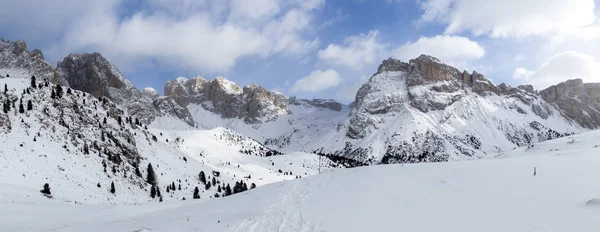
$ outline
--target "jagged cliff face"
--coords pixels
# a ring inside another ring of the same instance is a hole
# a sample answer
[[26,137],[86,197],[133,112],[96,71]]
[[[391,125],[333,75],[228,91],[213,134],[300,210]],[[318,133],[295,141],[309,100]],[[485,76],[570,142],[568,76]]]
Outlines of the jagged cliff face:
[[105,97],[120,105],[126,109],[129,114],[141,120],[145,123],[151,123],[158,114],[152,106],[151,100],[143,96],[141,92],[128,80],[121,74],[117,68],[101,55],[98,53],[85,53],[83,54],[71,54],[64,58],[62,62],[58,62],[57,69],[61,75],[67,80],[71,88],[89,93],[95,97]]
[[549,103],[554,105],[561,110],[565,117],[572,119],[585,128],[596,129],[600,127],[600,83],[585,83],[580,79],[576,79],[572,80],[569,80],[547,88],[540,92],[540,96]]
[[290,113],[286,106],[287,98],[280,93],[268,91],[260,86],[252,85],[241,88],[234,83],[224,78],[220,77],[210,81],[200,77],[189,79],[180,77],[166,82],[164,90],[165,96],[170,97],[182,107],[186,107],[190,104],[197,104],[212,112],[220,115],[225,118],[242,118],[246,122],[252,124],[269,121],[275,119],[279,115],[284,115]]
[[[31,76],[35,75],[38,80],[48,80],[53,83],[59,84],[64,86],[68,86],[67,81],[57,73],[53,66],[45,61],[43,53],[37,49],[31,50],[33,51],[28,50],[26,43],[22,41],[11,42],[0,38],[0,70],[3,69],[20,70],[23,72],[27,73],[27,76]],[[5,77],[6,73],[0,73],[1,76]]]
[[129,115],[138,119],[147,124],[152,123],[157,116],[173,116],[181,119],[189,125],[193,127],[194,123],[190,116],[186,108],[178,107],[175,102],[167,99],[160,99],[157,91],[150,89],[144,89],[143,93],[136,88],[133,84],[122,75],[117,68],[101,55],[98,53],[87,53],[83,54],[71,54],[58,63],[57,68],[59,72],[69,83],[71,88],[89,93],[95,97],[105,97],[115,102],[127,110]]
[[386,60],[368,82],[361,87],[357,93],[355,102],[356,106],[338,136],[325,141],[319,152],[336,155],[366,163],[423,162],[474,158],[533,143],[566,135],[580,129],[576,124],[562,117],[559,112],[538,96],[531,86],[510,87],[504,84],[497,86],[477,72],[470,73],[462,72],[429,56],[423,55],[406,63],[393,59]]

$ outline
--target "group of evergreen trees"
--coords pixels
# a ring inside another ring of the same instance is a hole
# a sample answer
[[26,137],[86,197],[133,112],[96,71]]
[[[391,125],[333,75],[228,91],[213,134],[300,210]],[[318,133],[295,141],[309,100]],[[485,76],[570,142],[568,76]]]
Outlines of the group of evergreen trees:
[[[11,108],[15,108],[16,110],[15,103],[16,102],[11,102],[11,100],[7,98],[5,102],[3,102],[3,111],[4,113],[8,113],[11,109]],[[32,76],[31,81],[31,86],[26,89],[23,90],[23,96],[25,93],[29,94],[31,93],[30,89],[35,89],[39,87],[36,84],[36,80],[35,76]],[[19,103],[19,113],[24,113],[25,111],[25,107],[23,104],[23,97],[21,97]],[[28,110],[32,110],[33,109],[33,105],[31,101],[32,100],[28,100],[26,109]],[[4,87],[4,91],[5,95],[8,91],[8,87],[6,83]]]

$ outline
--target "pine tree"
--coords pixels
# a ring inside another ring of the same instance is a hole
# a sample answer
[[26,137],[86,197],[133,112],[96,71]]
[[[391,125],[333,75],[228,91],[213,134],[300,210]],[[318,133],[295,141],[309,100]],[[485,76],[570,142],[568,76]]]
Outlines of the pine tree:
[[56,94],[54,89],[52,89],[51,92],[51,96],[49,96],[53,99],[57,98],[56,97]]
[[148,164],[147,171],[147,179],[146,177],[147,183],[148,183],[152,185],[156,185],[156,178],[155,173],[151,164]]
[[251,189],[252,189],[256,188],[256,184],[254,183],[251,184]]
[[19,113],[24,113],[25,111],[24,107],[22,103],[22,97],[19,104]]
[[117,120],[118,120],[118,124],[121,125],[122,123],[122,119],[120,115]]
[[211,185],[210,181],[209,183],[205,184],[205,189],[208,190],[210,189]]
[[6,115],[7,114],[9,110],[9,106],[7,102],[5,101],[3,104],[3,111]]
[[171,189],[172,190],[176,190],[176,187],[174,182],[172,182]]
[[100,183],[97,183],[97,187],[100,188],[101,187]]
[[51,195],[51,193],[50,188],[48,183],[46,183],[43,185],[43,189],[39,191],[42,193],[46,195]]
[[105,124],[107,124],[107,119],[108,118],[104,117],[103,122]]
[[31,81],[30,85],[31,83],[31,88],[34,89],[37,87],[36,82],[36,77],[34,76],[31,77]]
[[6,108],[6,112],[9,112],[11,109],[11,101],[8,99],[7,98],[6,105],[7,103]]
[[32,104],[31,100],[28,100],[27,103],[27,110],[32,110],[33,107]]
[[153,198],[157,197],[156,196],[156,189],[155,185],[152,185],[151,187],[151,191],[150,196]]
[[206,180],[205,173],[202,171],[200,171],[199,176],[198,174],[200,182],[204,184],[206,184]]
[[163,202],[163,197],[161,196],[160,195],[159,202]]
[[56,97],[60,99],[61,97],[62,99],[63,91],[62,87],[60,84],[56,86]]
[[162,195],[159,187],[157,186],[156,185],[157,197],[162,198]]
[[178,185],[178,190],[181,190],[181,184]]
[[222,192],[221,186],[219,185],[217,190],[219,193]]
[[7,93],[8,90],[6,82],[4,88],[4,93]]
[[72,94],[71,88],[68,88],[67,90],[67,94]]
[[114,182],[111,182],[111,186],[110,191],[112,194],[116,194],[114,193],[116,192]]
[[200,199],[199,190],[199,188],[197,187],[195,187],[193,197],[193,199]]
[[229,184],[228,183],[225,189],[225,196],[228,196],[232,194],[232,192],[231,188]]
[[216,185],[216,180],[214,176],[212,178],[212,185]]

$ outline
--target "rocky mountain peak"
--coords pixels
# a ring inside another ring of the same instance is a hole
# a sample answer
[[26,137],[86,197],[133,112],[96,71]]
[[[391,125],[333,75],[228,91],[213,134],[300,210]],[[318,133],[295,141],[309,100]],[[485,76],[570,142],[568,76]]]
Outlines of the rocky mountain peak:
[[159,97],[160,97],[160,95],[156,89],[149,87],[147,87],[143,89],[142,94],[147,97],[153,100]]
[[[409,61],[409,71],[414,71],[412,72],[421,75],[411,75],[411,77],[407,83],[409,86],[422,85],[427,83],[431,83],[441,81],[446,81],[458,79],[459,71],[455,68],[450,66],[443,63],[438,59],[434,57],[426,55],[422,55],[417,58]],[[414,72],[415,69],[418,69],[418,72]]]
[[265,89],[264,87],[254,84],[241,88],[235,83],[223,77],[218,77],[213,80],[207,80],[199,76],[191,79],[185,78],[178,78],[168,81],[165,85],[165,96],[172,98],[180,107],[186,107],[190,104],[196,104],[201,105],[206,109],[218,114],[225,118],[242,118],[249,123],[258,123],[270,120],[275,118],[279,115],[289,113],[286,103],[286,97],[280,94]]
[[566,117],[575,121],[584,127],[592,129],[600,128],[600,112],[597,110],[600,109],[600,83],[585,83],[580,79],[572,79],[549,87],[541,91],[540,92],[540,96],[549,103],[554,105],[559,108]]
[[119,103],[125,99],[120,96],[126,92],[134,92],[138,93],[132,83],[121,74],[118,69],[99,53],[84,53],[82,54],[71,54],[64,58],[62,62],[58,62],[57,68],[69,83],[72,88],[89,93],[96,97],[104,96]]
[[60,76],[53,66],[45,61],[43,53],[40,50],[36,49],[29,51],[25,42],[20,40],[13,42],[0,38],[0,69],[4,69],[19,70],[28,74],[24,76],[32,76],[34,75],[40,80],[46,79],[53,83],[59,84],[65,86],[69,86],[66,80]]

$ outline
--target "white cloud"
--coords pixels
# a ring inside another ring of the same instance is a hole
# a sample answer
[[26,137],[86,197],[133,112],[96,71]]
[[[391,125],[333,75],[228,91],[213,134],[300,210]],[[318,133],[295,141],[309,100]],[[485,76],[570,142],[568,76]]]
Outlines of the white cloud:
[[494,38],[509,37],[522,37],[534,35],[541,35],[558,31],[581,27],[592,24],[596,19],[594,11],[594,0],[506,0],[502,1],[492,0],[422,0],[419,5],[423,11],[420,22],[439,22],[447,25],[444,33],[455,34],[468,31],[475,35],[489,35]]
[[414,42],[408,42],[393,51],[394,56],[405,61],[415,58],[422,54],[430,55],[439,59],[443,62],[452,65],[461,66],[470,61],[483,57],[485,53],[485,51],[478,43],[467,38],[458,36],[439,35],[434,37],[422,37],[418,40]]
[[[312,36],[314,12],[323,5],[323,0],[302,1],[274,0],[242,1],[238,0],[210,1],[206,0],[157,0],[141,1],[142,6],[132,12],[123,12],[124,0],[98,0],[82,1],[68,0],[63,4],[49,4],[44,0],[25,0],[23,1],[0,1],[0,24],[12,21],[14,27],[37,25],[44,29],[51,27],[41,33],[48,38],[60,38],[59,41],[43,49],[51,56],[56,54],[55,59],[68,53],[86,51],[99,51],[121,67],[127,68],[136,64],[153,61],[174,69],[181,68],[191,71],[208,73],[225,72],[234,67],[239,58],[248,56],[263,57],[279,54],[292,57],[301,57],[317,48],[319,40]],[[15,9],[19,20],[8,19],[9,12]],[[26,7],[39,5],[46,7]]]
[[340,83],[341,79],[338,73],[335,70],[329,69],[325,71],[319,70],[314,71],[309,75],[304,77],[298,80],[293,84],[290,91],[294,93],[299,92],[313,92],[311,93],[322,91],[336,86]]
[[522,82],[534,85],[537,89],[542,89],[569,79],[573,79],[577,78],[581,79],[585,82],[600,82],[600,65],[593,56],[587,54],[570,51],[563,52],[553,55],[548,60],[541,64],[539,68],[533,71],[523,68],[517,68],[513,74],[513,78]]
[[524,61],[523,60],[527,59],[524,55],[520,54],[519,54],[513,59],[518,62],[520,61]]
[[382,56],[386,49],[387,45],[379,43],[377,40],[378,31],[371,31],[367,34],[361,34],[357,36],[350,36],[344,39],[344,45],[340,46],[340,45],[331,44],[325,49],[318,52],[319,59],[327,61],[335,65],[345,66],[356,69],[360,69],[366,64],[370,64],[377,60]]
[[365,84],[368,79],[368,76],[364,75],[366,76],[362,76],[354,81],[349,83],[348,85],[344,86],[338,91],[337,95],[337,99],[342,102],[351,102],[355,100],[356,94],[360,88],[361,87]]

